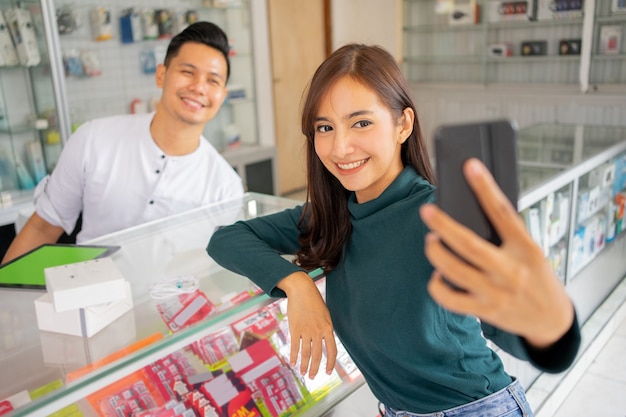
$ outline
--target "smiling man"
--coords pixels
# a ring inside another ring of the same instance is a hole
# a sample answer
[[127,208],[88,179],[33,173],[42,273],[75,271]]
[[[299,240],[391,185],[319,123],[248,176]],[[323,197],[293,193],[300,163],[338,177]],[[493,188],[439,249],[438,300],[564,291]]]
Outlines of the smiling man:
[[228,36],[217,26],[208,22],[196,22],[172,39],[163,64],[158,65],[155,84],[163,91],[155,112],[149,114],[116,116],[93,120],[82,125],[69,139],[53,172],[39,183],[35,191],[35,211],[12,243],[3,259],[4,263],[42,244],[56,242],[63,232],[71,233],[82,212],[82,227],[76,238],[80,242],[136,225],[244,194],[241,179],[228,163],[202,135],[205,125],[217,114],[227,95],[226,86],[230,73]]

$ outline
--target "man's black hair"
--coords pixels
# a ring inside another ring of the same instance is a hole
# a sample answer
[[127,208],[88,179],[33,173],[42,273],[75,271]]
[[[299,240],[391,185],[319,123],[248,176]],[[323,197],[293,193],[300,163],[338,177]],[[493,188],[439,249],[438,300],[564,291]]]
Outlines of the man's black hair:
[[184,43],[193,42],[203,44],[213,48],[221,52],[226,60],[227,68],[226,81],[228,80],[230,73],[229,48],[228,38],[221,28],[213,23],[205,21],[199,21],[190,25],[172,39],[168,47],[164,62],[167,67],[172,58],[176,56]]

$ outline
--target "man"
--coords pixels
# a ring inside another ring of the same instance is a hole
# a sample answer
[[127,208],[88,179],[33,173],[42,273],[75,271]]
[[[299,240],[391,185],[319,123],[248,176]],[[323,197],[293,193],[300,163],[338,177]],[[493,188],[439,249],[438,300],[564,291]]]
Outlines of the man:
[[164,62],[156,70],[156,85],[163,90],[161,99],[154,113],[143,115],[125,115],[93,120],[82,125],[67,142],[52,174],[42,180],[35,190],[35,211],[15,238],[3,259],[4,263],[42,244],[56,242],[64,231],[70,234],[82,212],[82,227],[77,237],[78,243],[112,232],[210,203],[243,195],[241,178],[202,135],[205,124],[215,116],[227,95],[226,85],[230,72],[228,39],[220,28],[210,22],[195,22],[171,40]]

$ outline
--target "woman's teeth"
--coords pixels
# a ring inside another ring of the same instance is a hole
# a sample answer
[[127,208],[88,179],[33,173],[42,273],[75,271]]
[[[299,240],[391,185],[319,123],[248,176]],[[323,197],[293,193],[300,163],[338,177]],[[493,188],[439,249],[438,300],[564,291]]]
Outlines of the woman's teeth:
[[337,164],[340,169],[342,169],[347,170],[356,168],[360,166],[366,162],[367,160],[365,159],[363,160],[346,164],[341,164],[339,163]]

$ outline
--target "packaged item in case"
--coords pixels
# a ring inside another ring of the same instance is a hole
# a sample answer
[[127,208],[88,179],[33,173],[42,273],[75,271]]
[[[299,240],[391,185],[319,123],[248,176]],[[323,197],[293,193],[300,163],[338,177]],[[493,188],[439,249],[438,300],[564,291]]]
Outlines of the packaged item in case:
[[497,43],[495,44],[490,44],[488,47],[488,55],[496,57],[508,57],[513,56],[513,45],[510,43]]
[[76,49],[71,49],[63,52],[63,60],[65,72],[65,76],[82,77],[86,75],[80,58],[80,52]]
[[40,63],[41,58],[34,29],[30,12],[28,10],[16,7],[8,8],[4,13],[6,22],[9,27],[21,66],[34,66]]
[[113,36],[112,22],[111,17],[111,13],[109,9],[104,7],[97,7],[90,10],[90,20],[93,38],[97,41],[103,41],[111,39]]
[[86,75],[92,77],[101,75],[102,72],[100,62],[95,51],[87,50],[83,50],[80,54],[80,58],[83,69]]
[[99,416],[106,417],[132,416],[136,413],[161,407],[166,403],[154,385],[151,379],[141,370],[140,370],[120,380],[93,394],[86,397]]
[[547,55],[547,41],[525,41],[521,43],[521,56],[532,56]]
[[32,141],[27,144],[26,150],[29,164],[31,168],[34,175],[34,181],[37,183],[47,175],[41,144],[39,141]]
[[58,33],[62,35],[71,33],[78,29],[80,25],[78,15],[74,6],[69,4],[58,7],[56,13]]
[[278,329],[278,322],[275,316],[267,308],[263,308],[231,324],[231,326],[237,337],[241,339],[244,332],[249,332],[262,338],[266,338]]
[[535,2],[531,0],[507,0],[503,1],[497,0],[493,0],[488,3],[488,20],[491,22],[518,21],[522,21],[535,20],[536,16],[536,11]]
[[202,384],[201,391],[210,401],[214,409],[219,417],[230,417],[239,415],[249,417],[261,417],[262,415],[253,399],[250,389],[243,384],[232,372],[219,375],[209,381]]
[[600,28],[599,47],[599,54],[619,54],[621,49],[622,27],[621,25],[605,25]]
[[612,0],[611,3],[611,13],[622,14],[622,13],[626,13],[626,0]]
[[226,327],[218,331],[210,334],[194,342],[191,346],[195,354],[206,364],[210,366],[216,364],[239,351],[239,345],[236,337],[231,327]]
[[0,13],[0,66],[14,66],[19,64],[18,58],[11,36],[10,31],[5,21],[4,17],[2,13]]
[[158,25],[156,20],[155,11],[154,9],[144,9],[141,14],[142,23],[143,39],[146,40],[153,40],[158,38],[159,32]]
[[0,416],[7,414],[16,409],[25,405],[31,401],[31,398],[26,390],[23,390],[4,399],[0,400]]
[[267,339],[263,339],[229,358],[228,362],[238,377],[242,380],[255,396],[260,396],[270,415],[277,417],[289,411],[295,410],[297,404],[304,399],[298,382],[290,368],[285,364]]
[[581,39],[566,39],[559,41],[559,55],[580,55],[581,51]]
[[448,16],[448,23],[451,25],[460,25],[477,24],[479,21],[479,7],[475,0],[457,0],[453,2],[453,7]]
[[155,17],[158,29],[158,39],[167,39],[173,36],[174,23],[174,19],[170,10],[166,9],[156,9],[155,12]]
[[31,175],[20,158],[15,157],[15,167],[18,179],[18,182],[21,189],[27,189],[25,190],[33,189],[35,185],[34,181]]
[[158,304],[157,309],[165,323],[173,333],[183,328],[202,320],[207,317],[215,311],[215,307],[202,291],[198,290],[191,293],[186,293],[178,295]]
[[140,12],[135,8],[132,7],[127,9],[122,10],[119,20],[120,26],[120,37],[122,43],[134,43],[143,40],[143,35],[141,17]]

